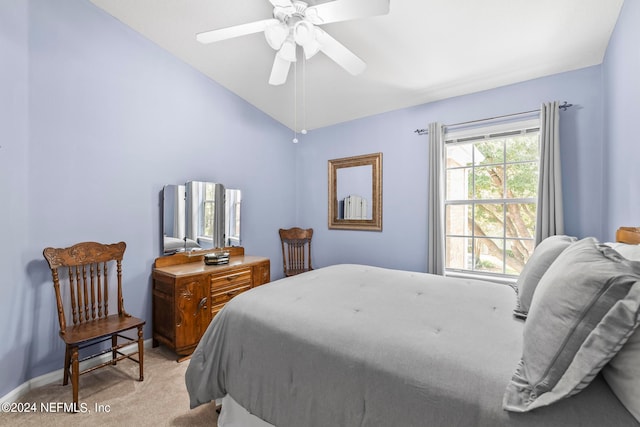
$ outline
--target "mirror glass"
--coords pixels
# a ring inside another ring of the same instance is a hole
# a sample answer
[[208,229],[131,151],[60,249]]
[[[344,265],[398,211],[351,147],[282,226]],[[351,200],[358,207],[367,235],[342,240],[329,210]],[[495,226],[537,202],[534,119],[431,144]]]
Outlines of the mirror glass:
[[241,191],[236,189],[225,189],[224,185],[210,182],[191,181],[183,185],[166,185],[163,190],[163,254],[169,254],[182,251],[220,248],[240,245],[240,223]]
[[372,187],[371,183],[373,166],[369,165],[362,166],[347,167],[339,168],[336,172],[336,180],[337,182],[336,195],[338,202],[338,219],[352,220],[361,219],[372,220]]
[[162,218],[163,232],[163,253],[172,253],[184,247],[188,243],[188,246],[199,247],[194,241],[185,242],[186,233],[185,232],[186,221],[185,216],[185,185],[165,185],[163,191],[163,214]]
[[344,229],[382,231],[382,152],[368,155],[329,160],[329,229]]
[[225,239],[224,246],[240,246],[240,225],[241,191],[237,189],[225,189]]

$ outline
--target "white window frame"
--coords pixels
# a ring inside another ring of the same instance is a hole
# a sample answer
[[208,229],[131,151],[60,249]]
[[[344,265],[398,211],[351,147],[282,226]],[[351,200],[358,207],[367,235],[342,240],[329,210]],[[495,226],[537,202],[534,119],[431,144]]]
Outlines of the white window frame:
[[[444,136],[445,142],[445,147],[455,144],[467,144],[514,134],[516,132],[523,134],[534,132],[539,132],[540,128],[539,118],[514,121],[503,123],[450,131],[446,131]],[[450,276],[477,278],[511,284],[516,281],[517,275],[508,274],[504,273],[506,260],[503,256],[503,273],[499,273],[474,270],[473,266],[469,269],[450,268],[445,265],[445,275]],[[528,203],[537,205],[537,197],[527,198],[505,198],[504,192],[502,198],[490,199],[475,199],[475,188],[472,189],[473,197],[469,199],[451,200],[447,199],[447,192],[445,191],[444,209],[446,213],[447,206],[460,205],[469,205],[473,212],[476,205],[491,203],[499,204],[514,203]],[[445,213],[445,245],[448,237],[458,237],[471,238],[472,245],[476,238],[473,228],[469,235],[448,234],[447,217]],[[502,240],[503,246],[503,255],[507,250],[507,241],[513,239],[506,236],[506,232],[503,227],[502,237],[490,238]],[[502,162],[504,166],[521,163],[531,163],[530,161],[524,162],[508,162],[505,155]],[[447,179],[447,171],[456,168],[450,168],[445,163],[445,189],[448,184]],[[477,165],[472,161],[471,170],[472,174],[476,167],[486,167],[487,165]],[[535,233],[530,240],[534,240]],[[445,254],[448,252],[445,247]],[[507,184],[505,179],[505,188]]]

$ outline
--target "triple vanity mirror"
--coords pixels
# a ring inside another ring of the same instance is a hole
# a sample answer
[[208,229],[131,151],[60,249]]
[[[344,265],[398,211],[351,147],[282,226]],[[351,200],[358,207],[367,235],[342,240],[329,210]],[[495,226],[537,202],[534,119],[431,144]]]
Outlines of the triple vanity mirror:
[[220,248],[240,245],[240,223],[241,191],[236,189],[227,189],[221,184],[209,182],[191,181],[183,185],[166,185],[163,189],[163,254],[167,255],[179,252]]
[[333,229],[344,229],[378,231],[382,231],[382,153],[375,153],[366,155],[330,160],[328,164],[329,210],[328,228]]

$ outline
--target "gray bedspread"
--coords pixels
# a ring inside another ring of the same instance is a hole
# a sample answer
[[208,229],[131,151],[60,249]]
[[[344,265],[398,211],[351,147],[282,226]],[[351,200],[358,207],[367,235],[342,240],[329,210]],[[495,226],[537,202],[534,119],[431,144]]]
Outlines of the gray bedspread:
[[249,412],[278,427],[390,426],[638,426],[637,422],[620,403],[600,377],[579,394],[553,405],[522,414],[506,412],[501,407],[503,394],[521,356],[522,322],[512,317],[516,294],[511,287],[486,282],[458,279],[358,265],[336,265],[273,282],[244,293],[235,298],[215,317],[192,356],[186,375],[186,382],[192,408],[229,394]]

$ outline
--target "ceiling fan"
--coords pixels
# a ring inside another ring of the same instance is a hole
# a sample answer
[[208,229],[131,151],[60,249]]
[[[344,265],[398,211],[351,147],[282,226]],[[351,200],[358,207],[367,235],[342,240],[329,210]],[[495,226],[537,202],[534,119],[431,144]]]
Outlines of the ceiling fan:
[[198,33],[195,38],[202,43],[211,43],[263,31],[268,44],[277,51],[269,80],[271,85],[280,85],[286,82],[291,63],[297,60],[297,46],[302,46],[306,60],[312,58],[317,52],[321,51],[352,75],[358,75],[364,71],[366,64],[356,55],[318,26],[326,24],[386,14],[389,12],[389,0],[336,0],[310,6],[305,1],[289,0],[269,0],[274,7],[272,18],[226,28]]

